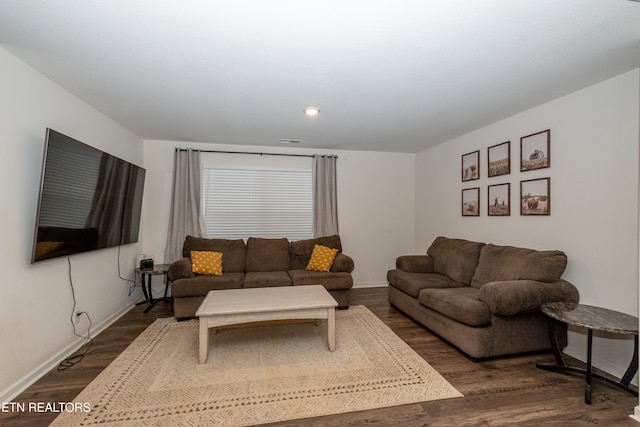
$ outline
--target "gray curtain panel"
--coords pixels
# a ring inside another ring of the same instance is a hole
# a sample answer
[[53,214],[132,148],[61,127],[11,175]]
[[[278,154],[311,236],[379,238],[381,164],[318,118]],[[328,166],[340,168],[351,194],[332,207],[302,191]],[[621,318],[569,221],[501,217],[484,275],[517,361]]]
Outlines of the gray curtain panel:
[[202,237],[201,198],[200,157],[200,150],[184,149],[176,149],[174,155],[174,170],[171,209],[169,223],[169,229],[165,251],[164,263],[172,263],[182,257],[182,249],[186,236]]
[[336,170],[337,156],[314,155],[313,160],[313,190],[314,212],[314,236],[319,237],[339,234],[338,225],[337,202],[337,175]]

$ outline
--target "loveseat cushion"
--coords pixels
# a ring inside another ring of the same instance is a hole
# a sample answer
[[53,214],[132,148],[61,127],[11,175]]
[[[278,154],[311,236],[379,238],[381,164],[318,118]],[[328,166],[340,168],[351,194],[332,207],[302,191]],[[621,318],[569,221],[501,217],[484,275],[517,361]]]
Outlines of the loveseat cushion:
[[453,288],[466,287],[466,285],[461,284],[443,275],[436,273],[412,273],[396,269],[387,271],[387,279],[390,284],[417,299],[421,289],[432,288]]
[[330,270],[330,272],[337,273],[343,272],[346,273],[351,273],[354,269],[355,266],[352,258],[342,253],[338,253],[335,258]]
[[426,252],[434,259],[434,272],[442,274],[457,282],[469,285],[478,264],[478,260],[480,256],[480,249],[486,244],[478,242],[474,242],[461,239],[454,239],[443,237],[437,237]]
[[554,282],[560,279],[567,265],[567,258],[564,252],[556,250],[539,251],[531,249],[487,244],[481,250],[478,265],[471,281],[471,287],[479,288],[486,283],[497,281],[514,280],[532,280],[546,282]]
[[250,237],[247,242],[246,272],[261,272],[278,271],[286,273],[290,268],[289,243],[286,238],[260,238]]
[[290,277],[286,271],[265,271],[261,272],[246,272],[243,282],[243,288],[275,287],[282,286],[291,286],[292,282]]
[[176,261],[171,264],[168,270],[168,278],[173,282],[179,279],[183,278],[187,278],[196,277],[196,275],[192,270],[192,263],[190,257],[184,257]]
[[171,286],[171,293],[174,298],[195,297],[206,296],[208,292],[212,290],[233,289],[238,289],[242,287],[243,273],[225,273],[221,276],[198,276],[191,278],[185,278],[174,281]]
[[288,273],[292,280],[294,286],[303,285],[308,285],[321,284],[328,290],[333,290],[350,289],[353,285],[353,277],[347,272],[322,272],[303,270],[290,270]]
[[488,306],[484,302],[480,301],[478,295],[480,290],[469,287],[463,288],[447,289],[424,289],[419,293],[418,300],[421,304],[446,316],[461,323],[474,327],[479,327],[491,324],[491,313]]
[[191,236],[187,236],[183,245],[183,257],[189,257],[191,251],[209,251],[222,253],[222,271],[225,273],[243,273],[245,270],[247,247],[242,239],[233,240],[227,239],[215,239],[199,238]]
[[306,268],[311,257],[315,245],[322,245],[333,249],[337,249],[340,254],[342,251],[341,239],[339,235],[334,235],[330,236],[327,236],[290,242],[289,246],[291,269],[297,270]]

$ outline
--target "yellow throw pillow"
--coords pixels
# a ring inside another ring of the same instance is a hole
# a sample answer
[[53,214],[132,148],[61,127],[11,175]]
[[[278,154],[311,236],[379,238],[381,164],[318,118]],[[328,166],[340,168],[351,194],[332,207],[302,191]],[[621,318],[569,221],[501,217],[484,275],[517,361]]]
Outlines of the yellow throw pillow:
[[338,252],[338,249],[333,249],[325,246],[319,245],[315,245],[309,262],[305,270],[327,272],[329,271]]
[[222,253],[209,251],[191,251],[190,253],[192,264],[192,272],[197,274],[221,276],[222,274]]

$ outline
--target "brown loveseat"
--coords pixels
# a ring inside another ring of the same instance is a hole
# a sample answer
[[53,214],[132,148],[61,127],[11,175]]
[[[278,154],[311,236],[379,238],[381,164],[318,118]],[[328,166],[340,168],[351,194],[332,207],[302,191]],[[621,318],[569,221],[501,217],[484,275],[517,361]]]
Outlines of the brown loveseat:
[[[245,244],[244,240],[208,239],[187,236],[183,246],[183,257],[169,266],[168,275],[172,283],[172,294],[174,301],[174,316],[179,319],[194,317],[197,309],[210,290],[318,284],[323,285],[338,303],[339,308],[347,308],[349,304],[349,295],[353,282],[351,274],[354,268],[354,261],[348,256],[343,254],[340,237],[336,235],[312,239],[289,242],[286,238],[272,239],[250,237]],[[222,275],[217,276],[196,274],[192,272],[191,251],[210,251],[222,253]],[[316,244],[339,250],[329,272],[309,271],[305,269]]]
[[[575,286],[561,278],[567,263],[567,256],[561,251],[542,251],[439,237],[429,247],[426,255],[399,256],[396,261],[396,269],[388,271],[389,293],[390,303],[473,358],[482,358],[542,350],[551,348],[548,334],[547,321],[540,311],[540,304],[556,301],[578,303],[579,293]],[[562,347],[566,346],[566,330],[560,338]]]

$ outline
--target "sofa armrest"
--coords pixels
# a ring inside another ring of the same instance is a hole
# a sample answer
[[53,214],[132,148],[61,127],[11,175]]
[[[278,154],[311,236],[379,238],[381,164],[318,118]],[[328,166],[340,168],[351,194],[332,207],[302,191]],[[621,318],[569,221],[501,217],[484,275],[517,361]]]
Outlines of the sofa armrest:
[[396,268],[403,271],[413,273],[430,273],[434,272],[434,261],[432,257],[428,255],[405,255],[399,256],[396,260]]
[[192,272],[192,268],[191,259],[188,257],[184,257],[173,263],[170,266],[167,273],[169,278],[172,282],[179,279],[195,277],[196,275]]
[[480,289],[478,294],[479,300],[488,305],[491,313],[495,315],[506,316],[539,311],[542,304],[549,302],[562,302],[579,303],[579,292],[574,285],[564,280],[559,280],[555,282],[543,282],[531,280],[513,280],[511,281],[497,281],[484,284]]
[[338,253],[335,258],[333,262],[332,266],[330,270],[332,272],[344,272],[351,273],[354,269],[355,266],[352,258],[342,253]]

